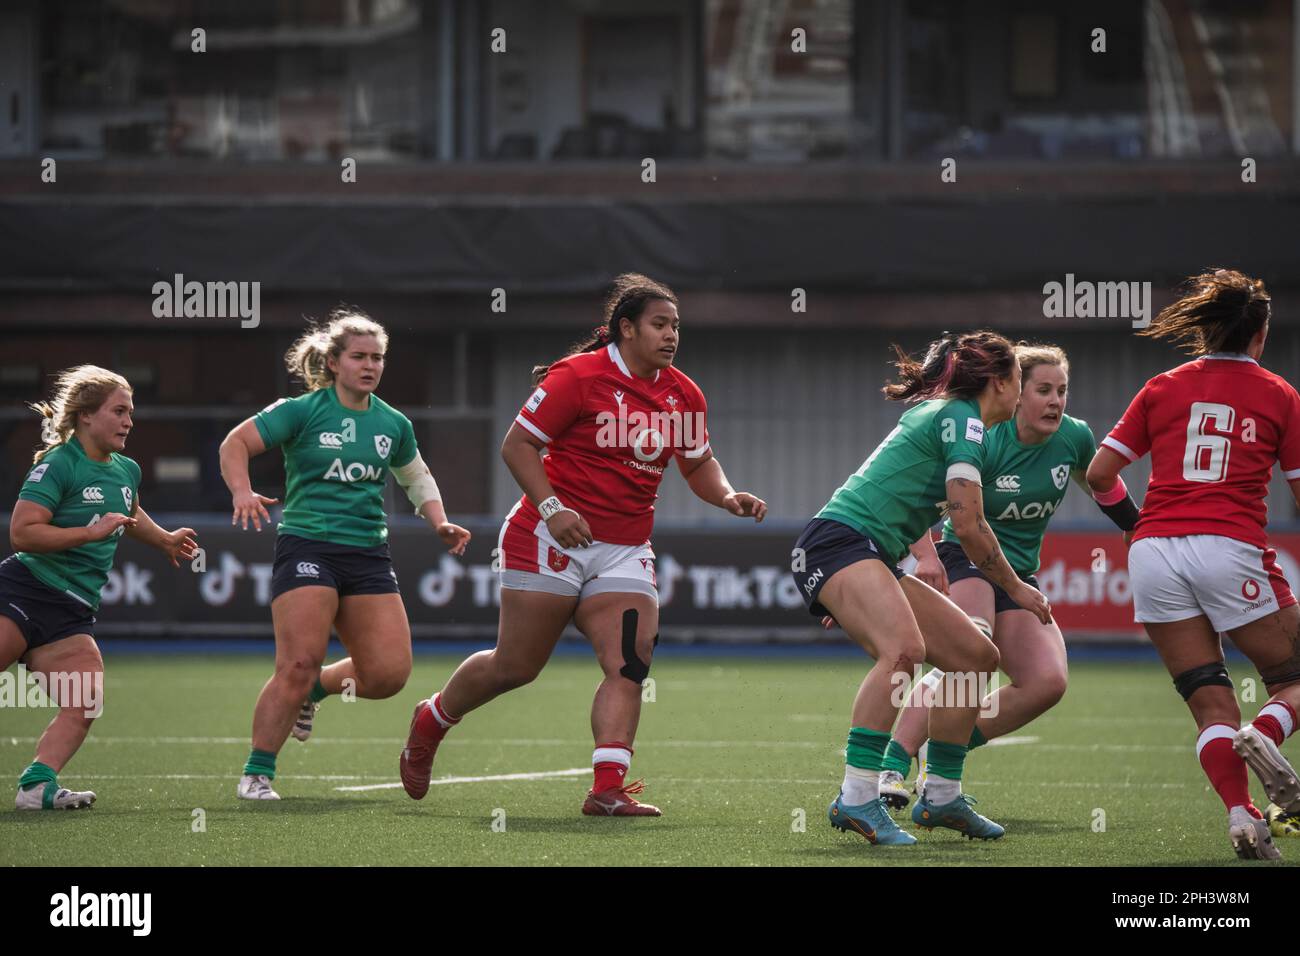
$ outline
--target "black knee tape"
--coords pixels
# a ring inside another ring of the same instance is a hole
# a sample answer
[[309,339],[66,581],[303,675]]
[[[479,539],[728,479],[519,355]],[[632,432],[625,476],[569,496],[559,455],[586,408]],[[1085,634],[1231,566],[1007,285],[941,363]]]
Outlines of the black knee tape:
[[[640,686],[649,674],[649,666],[640,659],[636,649],[636,639],[639,616],[635,609],[626,609],[622,619],[622,651],[625,663],[620,670],[620,675]],[[656,646],[659,635],[655,635]]]
[[1278,686],[1283,686],[1300,681],[1300,670],[1276,676],[1261,675],[1266,687],[1270,688]]
[[1186,702],[1198,688],[1208,686],[1223,686],[1232,689],[1233,685],[1223,662],[1216,662],[1190,669],[1175,677],[1173,681],[1176,688]]

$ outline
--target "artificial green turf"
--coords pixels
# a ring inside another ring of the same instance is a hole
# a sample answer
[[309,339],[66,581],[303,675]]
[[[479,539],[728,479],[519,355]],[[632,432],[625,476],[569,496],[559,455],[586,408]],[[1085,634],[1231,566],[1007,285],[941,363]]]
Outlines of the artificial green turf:
[[[656,701],[644,705],[631,777],[648,781],[642,799],[665,810],[659,819],[586,818],[578,813],[590,776],[436,784],[422,802],[412,802],[400,788],[350,792],[337,787],[394,782],[413,703],[443,682],[460,658],[420,655],[407,690],[389,701],[324,702],[310,743],[285,742],[275,783],[282,802],[238,802],[234,788],[246,757],[253,702],[270,669],[270,656],[109,657],[105,712],[59,782],[75,789],[94,789],[100,799],[90,811],[20,814],[0,807],[0,865],[387,865],[658,865],[1240,865],[1228,845],[1224,812],[1196,762],[1192,721],[1158,664],[1074,664],[1068,696],[1055,710],[1017,733],[1038,741],[980,748],[966,760],[966,788],[1008,832],[998,843],[973,843],[950,831],[922,832],[912,848],[878,848],[829,827],[824,814],[839,785],[850,704],[866,659],[677,658],[663,647],[654,667]],[[553,659],[539,680],[474,712],[447,737],[434,766],[434,778],[581,769],[590,765],[589,703],[599,674],[593,660],[566,656]],[[0,709],[0,774],[16,781],[51,710]],[[1283,854],[1300,861],[1300,840],[1283,840]],[[195,809],[203,810],[206,832],[194,832]],[[1095,832],[1098,811],[1104,811],[1105,832]],[[1252,789],[1261,808],[1264,794],[1252,777]]]

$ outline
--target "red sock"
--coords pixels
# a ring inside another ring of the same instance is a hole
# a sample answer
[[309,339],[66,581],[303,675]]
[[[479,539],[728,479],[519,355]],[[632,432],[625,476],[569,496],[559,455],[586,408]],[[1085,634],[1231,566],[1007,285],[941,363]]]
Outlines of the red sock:
[[593,792],[598,793],[623,787],[633,751],[628,745],[620,741],[598,744],[593,754],[593,763],[594,777]]
[[431,737],[440,740],[450,728],[459,722],[459,718],[452,718],[441,705],[440,698],[440,692],[430,700],[430,707],[421,712],[416,721],[416,729],[421,735]]
[[1273,700],[1266,705],[1252,722],[1253,726],[1272,740],[1279,747],[1294,729],[1297,723],[1295,711],[1284,700]]
[[1204,729],[1198,738],[1197,745],[1198,758],[1205,773],[1228,810],[1238,806],[1246,806],[1258,819],[1259,813],[1254,809],[1249,793],[1246,763],[1233,750],[1232,739],[1237,729],[1226,724],[1214,724]]

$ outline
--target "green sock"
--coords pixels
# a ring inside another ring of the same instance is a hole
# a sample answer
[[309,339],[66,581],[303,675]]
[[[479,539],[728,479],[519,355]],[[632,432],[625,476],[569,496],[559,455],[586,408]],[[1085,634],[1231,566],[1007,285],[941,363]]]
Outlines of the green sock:
[[36,785],[51,782],[57,782],[56,772],[48,766],[39,762],[34,762],[28,766],[20,777],[18,783],[19,789],[27,789]]
[[977,725],[973,730],[967,748],[973,749],[988,743],[987,738],[979,729]]
[[329,692],[324,689],[318,676],[312,689],[309,694],[308,698],[312,703],[317,703],[329,696]]
[[883,761],[883,770],[894,771],[906,776],[910,770],[912,758],[896,740],[890,739]]
[[969,748],[960,744],[948,743],[931,739],[928,746],[927,757],[927,771],[929,775],[956,781],[961,780],[964,760]]
[[884,768],[885,753],[891,737],[888,732],[877,731],[866,728],[855,727],[850,729],[846,754],[846,762],[848,766],[877,772]]
[[253,749],[243,771],[244,775],[264,775],[271,779],[275,777],[276,753]]

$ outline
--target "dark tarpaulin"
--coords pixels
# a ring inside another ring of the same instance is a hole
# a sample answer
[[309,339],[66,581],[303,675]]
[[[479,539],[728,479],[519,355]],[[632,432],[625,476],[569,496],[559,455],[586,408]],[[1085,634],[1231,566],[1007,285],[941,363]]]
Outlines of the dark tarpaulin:
[[1230,264],[1271,280],[1290,278],[1299,261],[1294,233],[1300,198],[1261,194],[1258,199],[1235,196],[1181,197],[1173,203],[1139,199],[1035,199],[990,201],[692,202],[533,201],[454,203],[428,201],[339,203],[67,200],[0,201],[0,287],[15,290],[143,290],[178,273],[197,281],[261,281],[264,293],[310,291],[474,292],[497,287],[523,293],[571,293],[599,289],[615,273],[635,268],[682,288],[731,290],[806,287],[853,290],[976,289],[1040,284],[1072,272],[1082,278],[1168,282],[1209,265]]

